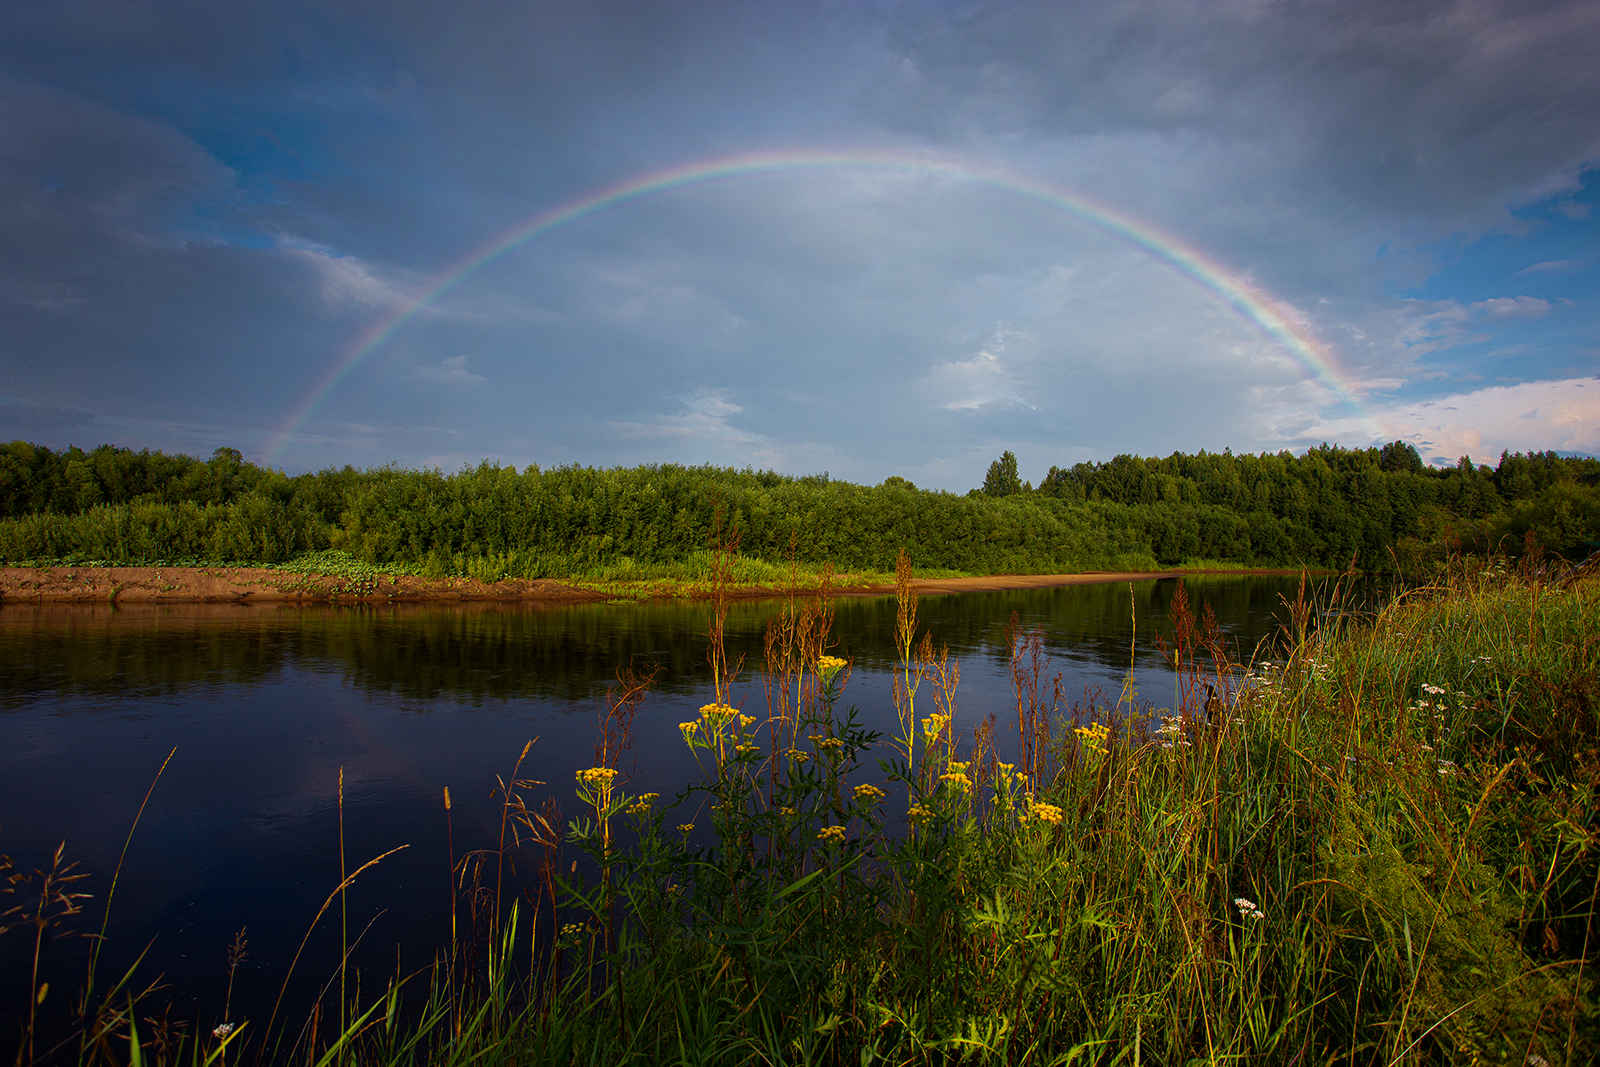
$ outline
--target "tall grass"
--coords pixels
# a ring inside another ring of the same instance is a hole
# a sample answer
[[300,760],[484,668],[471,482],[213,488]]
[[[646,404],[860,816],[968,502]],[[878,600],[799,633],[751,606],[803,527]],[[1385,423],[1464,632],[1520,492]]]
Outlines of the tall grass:
[[[1210,612],[1174,602],[1175,706],[1067,704],[1038,636],[1011,629],[1014,705],[957,737],[959,668],[918,629],[908,563],[900,561],[896,738],[869,732],[847,700],[851,665],[828,655],[829,584],[791,598],[770,625],[758,684],[724,659],[719,639],[732,555],[715,566],[709,648],[717,679],[713,700],[680,729],[705,774],[671,802],[629,794],[615,761],[641,689],[635,678],[614,693],[594,766],[578,773],[576,819],[528,806],[520,766],[498,788],[511,846],[453,862],[451,891],[471,913],[463,934],[421,982],[408,1017],[402,981],[342,1007],[353,1021],[328,1036],[257,1044],[308,1062],[495,1063],[1584,1064],[1600,1051],[1593,997],[1600,850],[1600,589],[1463,560],[1374,613],[1357,613],[1341,593],[1284,603],[1282,637],[1264,660],[1233,663]],[[538,892],[507,905],[498,866],[508,855],[541,858]],[[218,1037],[182,1053],[195,1062],[220,1051]]]

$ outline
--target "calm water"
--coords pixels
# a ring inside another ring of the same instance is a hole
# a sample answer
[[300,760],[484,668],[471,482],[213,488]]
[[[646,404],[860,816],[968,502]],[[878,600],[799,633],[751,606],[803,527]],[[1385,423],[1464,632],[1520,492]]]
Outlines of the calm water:
[[[44,864],[59,841],[91,878],[77,887],[93,893],[78,929],[98,929],[107,884],[141,800],[169,751],[176,750],[135,833],[116,893],[101,975],[117,975],[150,942],[142,975],[165,974],[175,1015],[210,1026],[220,1020],[227,944],[244,927],[250,953],[236,980],[233,1015],[265,1018],[306,926],[338,881],[337,782],[344,769],[346,840],[352,867],[398,844],[411,846],[362,876],[348,897],[352,936],[369,925],[356,958],[369,974],[423,966],[448,934],[448,859],[441,788],[451,787],[456,851],[492,844],[498,812],[488,793],[528,740],[537,737],[523,775],[543,781],[571,814],[573,771],[592,764],[597,712],[617,665],[654,660],[664,668],[637,721],[631,793],[655,791],[669,797],[698,775],[675,727],[709,698],[704,606],[670,604],[549,606],[0,606],[0,848],[26,870]],[[921,602],[920,622],[961,664],[958,734],[995,711],[1004,727],[1012,702],[1001,633],[1012,611],[1039,629],[1069,695],[1101,687],[1114,700],[1130,657],[1130,599],[1138,614],[1140,698],[1167,705],[1174,686],[1150,638],[1164,629],[1175,581],[1028,591],[928,597]],[[896,608],[892,598],[837,600],[836,651],[855,660],[845,703],[858,704],[869,727],[893,731],[889,676]],[[1208,602],[1244,656],[1275,628],[1280,594],[1295,595],[1292,579],[1190,580],[1191,599]],[[0,943],[0,1047],[13,1042],[32,949],[31,931],[13,930]],[[735,604],[728,621],[730,658],[759,666],[765,621],[776,603]],[[48,943],[44,968],[56,991],[45,1006],[62,1011],[82,978],[86,941]],[[296,972],[296,990],[307,1003],[337,960],[337,926],[325,917]],[[735,691],[749,711],[765,707],[759,677],[748,670]]]

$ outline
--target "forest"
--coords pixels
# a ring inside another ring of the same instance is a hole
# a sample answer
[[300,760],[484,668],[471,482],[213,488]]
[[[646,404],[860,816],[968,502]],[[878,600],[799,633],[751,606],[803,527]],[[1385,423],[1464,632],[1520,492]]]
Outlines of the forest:
[[965,494],[925,490],[898,476],[872,487],[815,475],[664,463],[627,468],[503,466],[487,462],[455,472],[346,466],[293,476],[247,462],[236,448],[220,448],[208,459],[110,446],[58,450],[17,440],[0,446],[0,564],[274,563],[333,548],[372,564],[396,565],[433,575],[580,577],[607,566],[680,564],[706,556],[714,529],[738,533],[741,556],[775,562],[831,563],[844,570],[889,570],[903,547],[918,568],[985,574],[1147,569],[1173,566],[1346,567],[1383,571],[1425,566],[1450,551],[1542,551],[1579,559],[1600,545],[1600,460],[1547,452],[1505,453],[1493,468],[1463,458],[1452,468],[1429,467],[1405,441],[1362,450],[1323,445],[1302,454],[1195,453],[1051,467],[1036,486],[1021,479],[1013,452],[992,463],[982,486]]

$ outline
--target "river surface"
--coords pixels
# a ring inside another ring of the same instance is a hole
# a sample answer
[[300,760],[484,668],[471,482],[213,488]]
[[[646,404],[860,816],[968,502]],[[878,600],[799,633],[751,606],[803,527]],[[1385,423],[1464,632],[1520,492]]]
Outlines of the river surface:
[[[441,790],[451,788],[454,854],[492,845],[500,823],[491,790],[533,738],[522,776],[551,784],[526,791],[530,803],[553,795],[571,817],[574,771],[593,764],[597,717],[619,664],[655,662],[663,668],[636,721],[634,750],[621,761],[630,795],[652,790],[670,798],[699,774],[676,728],[710,698],[705,605],[684,603],[540,605],[0,605],[0,850],[25,871],[46,865],[59,842],[88,878],[72,887],[93,894],[66,929],[98,931],[111,877],[147,790],[150,798],[129,844],[112,903],[100,974],[119,977],[143,949],[142,985],[161,974],[174,1017],[209,1028],[222,1019],[228,946],[241,928],[249,945],[233,988],[233,1017],[265,1018],[311,920],[339,880],[339,780],[343,771],[345,847],[349,869],[397,845],[410,846],[363,874],[348,893],[350,936],[362,935],[355,959],[373,978],[423,967],[449,935],[449,847]],[[956,732],[965,736],[992,711],[1004,742],[1014,715],[1004,631],[1012,612],[1039,631],[1070,700],[1099,692],[1114,703],[1128,668],[1136,614],[1139,699],[1170,706],[1175,682],[1157,649],[1177,582],[1162,581],[932,596],[920,601],[920,626],[961,665]],[[859,705],[865,724],[891,735],[897,723],[890,695],[896,604],[892,598],[837,598],[832,650],[854,664],[843,704]],[[1277,627],[1295,579],[1189,579],[1190,598],[1211,605],[1230,642],[1246,660]],[[759,715],[766,703],[759,676],[764,628],[778,601],[735,602],[727,623],[729,658],[746,663],[733,700]],[[33,957],[32,929],[0,935],[0,1047],[14,1042]],[[47,940],[40,975],[52,983],[45,1026],[59,1031],[69,999],[83,981],[87,939]],[[337,963],[337,906],[311,936],[289,992],[298,1018]]]

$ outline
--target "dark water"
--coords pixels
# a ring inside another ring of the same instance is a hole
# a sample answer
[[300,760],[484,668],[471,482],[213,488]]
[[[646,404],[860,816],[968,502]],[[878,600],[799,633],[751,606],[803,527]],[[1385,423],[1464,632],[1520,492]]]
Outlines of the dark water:
[[[388,848],[410,845],[358,879],[348,895],[351,936],[366,928],[356,959],[368,975],[420,968],[448,936],[448,857],[442,787],[452,788],[455,852],[493,844],[499,812],[489,792],[529,739],[537,738],[522,774],[551,783],[528,799],[554,794],[571,815],[573,772],[592,764],[597,714],[619,663],[654,661],[664,668],[637,721],[631,793],[656,790],[669,798],[698,774],[675,728],[709,698],[704,606],[669,603],[569,606],[2,606],[0,610],[0,846],[24,870],[44,865],[59,842],[91,877],[76,887],[94,894],[74,928],[98,930],[109,881],[140,804],[170,750],[176,749],[134,833],[113,902],[100,975],[116,976],[149,944],[140,975],[164,975],[174,1016],[209,1028],[221,1019],[228,943],[242,927],[250,945],[235,986],[233,1017],[265,1018],[310,919],[339,880],[337,785],[343,767],[346,847],[351,869]],[[1046,647],[1074,698],[1100,686],[1114,701],[1130,659],[1130,605],[1138,614],[1138,682],[1140,699],[1170,705],[1174,681],[1155,650],[1177,583],[1159,582],[925,597],[919,621],[961,664],[957,733],[966,733],[992,711],[1005,723],[1012,704],[1002,633],[1012,611],[1044,633]],[[893,598],[838,599],[834,650],[855,662],[845,702],[859,705],[867,725],[893,732],[890,686],[895,608]],[[1244,657],[1275,629],[1293,579],[1249,578],[1188,582],[1192,600],[1208,602]],[[729,658],[748,664],[734,700],[759,713],[762,633],[775,602],[734,604],[728,622]],[[0,938],[0,1049],[14,1041],[34,946],[31,929],[14,929]],[[58,1024],[82,979],[87,941],[48,941],[42,969],[54,990],[44,1009]],[[290,991],[297,1018],[336,965],[337,909],[313,934]]]

